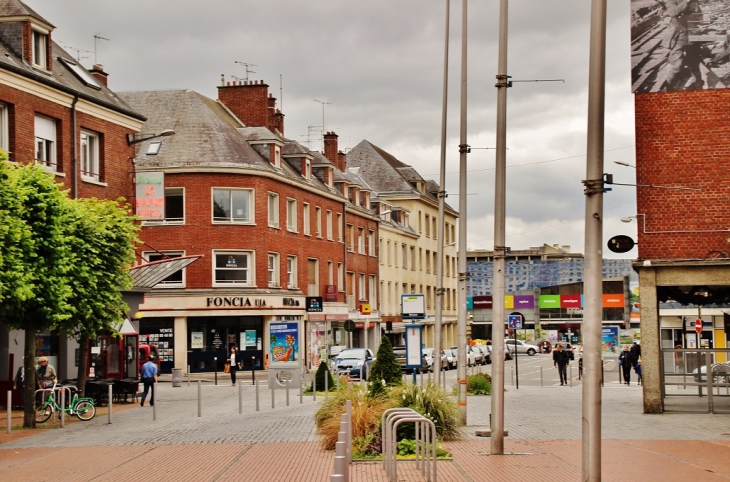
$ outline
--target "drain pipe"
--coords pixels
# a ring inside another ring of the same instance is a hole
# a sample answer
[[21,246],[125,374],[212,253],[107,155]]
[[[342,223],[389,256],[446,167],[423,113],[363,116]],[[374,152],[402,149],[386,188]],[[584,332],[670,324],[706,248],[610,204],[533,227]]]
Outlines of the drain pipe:
[[79,175],[78,160],[78,147],[77,124],[77,116],[76,105],[79,99],[77,94],[75,95],[71,106],[72,120],[72,199],[78,199],[78,179]]

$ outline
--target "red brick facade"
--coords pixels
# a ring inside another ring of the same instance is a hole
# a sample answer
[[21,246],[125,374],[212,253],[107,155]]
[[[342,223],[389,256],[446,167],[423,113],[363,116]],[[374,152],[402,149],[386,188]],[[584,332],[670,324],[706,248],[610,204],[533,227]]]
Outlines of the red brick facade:
[[641,94],[635,96],[637,184],[700,188],[700,191],[642,187],[637,187],[638,242],[640,259],[700,259],[711,258],[730,251],[730,212],[728,208],[727,180],[730,176],[728,160],[730,156],[730,89],[718,89]]
[[275,98],[267,92],[269,86],[262,81],[248,81],[244,83],[240,82],[229,82],[224,86],[218,86],[218,97],[221,102],[248,127],[266,127],[273,131],[279,131],[283,136],[284,132],[284,116],[279,110],[275,109]]

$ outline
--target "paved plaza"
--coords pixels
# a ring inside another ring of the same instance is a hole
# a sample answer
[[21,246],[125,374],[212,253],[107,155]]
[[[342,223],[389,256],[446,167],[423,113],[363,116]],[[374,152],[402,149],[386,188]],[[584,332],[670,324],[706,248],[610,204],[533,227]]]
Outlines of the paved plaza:
[[[155,421],[152,406],[116,405],[110,425],[104,407],[92,422],[72,422],[62,429],[37,430],[29,437],[24,430],[0,436],[0,481],[102,481],[141,477],[156,480],[224,481],[228,480],[267,481],[274,479],[327,482],[332,471],[334,452],[321,450],[312,417],[324,397],[299,396],[298,390],[291,389],[287,407],[284,390],[276,391],[275,408],[271,407],[271,393],[263,383],[259,391],[259,408],[256,412],[255,388],[244,380],[239,414],[239,388],[207,381],[202,384],[202,417],[198,417],[198,385],[172,387],[170,383],[159,383]],[[468,422],[461,440],[444,444],[454,458],[438,462],[438,481],[581,480],[581,388],[577,380],[574,386],[507,386],[505,397],[506,456],[490,456],[490,439],[477,437],[475,431],[488,428],[490,397],[468,397]],[[685,414],[642,415],[640,387],[608,382],[603,392],[603,480],[625,481],[628,475],[641,480],[730,480],[730,415]],[[378,462],[357,462],[352,466],[351,481],[387,480]],[[425,481],[410,461],[399,463],[399,481]]]

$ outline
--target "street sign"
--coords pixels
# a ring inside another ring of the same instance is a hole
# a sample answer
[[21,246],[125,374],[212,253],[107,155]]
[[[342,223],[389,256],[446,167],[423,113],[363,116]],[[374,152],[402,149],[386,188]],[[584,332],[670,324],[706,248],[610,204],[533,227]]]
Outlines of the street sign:
[[635,242],[631,237],[624,235],[618,235],[613,237],[608,241],[607,246],[612,252],[619,253],[625,253],[631,250],[635,246]]
[[344,327],[345,331],[349,333],[354,331],[356,329],[355,322],[352,320],[346,320],[344,323]]
[[522,315],[508,315],[508,325],[509,329],[521,329],[522,327]]
[[702,334],[703,330],[703,327],[702,320],[698,318],[695,322],[695,329],[698,334]]

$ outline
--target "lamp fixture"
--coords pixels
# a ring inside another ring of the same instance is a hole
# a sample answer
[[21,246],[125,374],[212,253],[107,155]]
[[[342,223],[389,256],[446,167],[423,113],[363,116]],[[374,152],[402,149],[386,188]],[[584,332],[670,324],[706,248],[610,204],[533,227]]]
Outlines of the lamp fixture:
[[[171,129],[166,129],[158,134],[145,135],[136,133],[127,133],[126,136],[127,143],[129,146],[143,142],[152,139],[161,137],[165,137],[175,135],[175,131]],[[142,135],[143,137],[136,138],[137,135]]]

